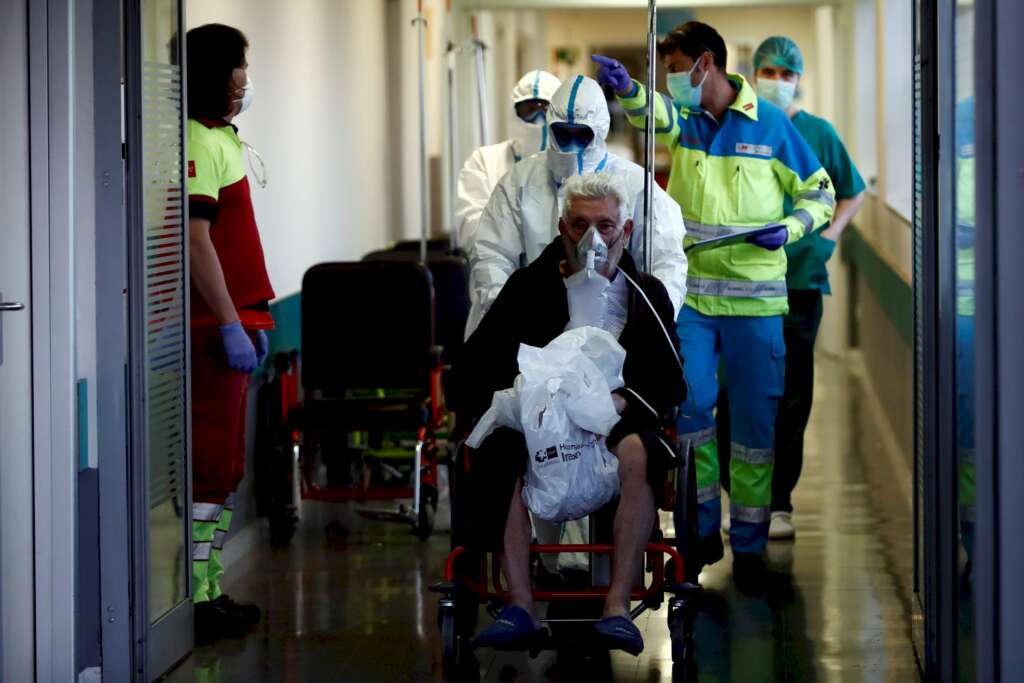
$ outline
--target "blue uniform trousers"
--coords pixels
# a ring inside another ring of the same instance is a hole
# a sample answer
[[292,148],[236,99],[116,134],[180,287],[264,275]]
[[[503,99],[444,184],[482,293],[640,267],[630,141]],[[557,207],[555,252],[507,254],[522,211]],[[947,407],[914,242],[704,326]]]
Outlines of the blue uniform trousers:
[[[678,434],[681,442],[689,442],[696,451],[696,462],[700,537],[704,538],[721,532],[721,495],[718,454],[720,447],[730,449],[730,540],[734,552],[761,553],[766,545],[770,518],[771,490],[774,455],[774,428],[779,400],[783,392],[785,369],[785,347],[782,316],[752,317],[706,316],[684,305],[677,322],[681,353],[684,359],[689,392],[678,423]],[[718,445],[714,412],[719,390],[718,374],[720,358],[728,380],[732,444]],[[676,529],[684,528],[683,510],[676,509]]]

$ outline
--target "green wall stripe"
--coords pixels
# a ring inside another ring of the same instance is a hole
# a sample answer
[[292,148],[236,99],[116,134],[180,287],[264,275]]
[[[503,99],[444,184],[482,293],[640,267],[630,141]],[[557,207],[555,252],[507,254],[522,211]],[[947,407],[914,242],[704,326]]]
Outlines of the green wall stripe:
[[842,258],[846,263],[851,263],[857,267],[859,276],[865,281],[889,319],[909,346],[913,345],[914,335],[913,312],[913,288],[886,261],[870,244],[856,226],[852,225],[843,234]]
[[275,328],[267,333],[269,345],[269,353],[266,365],[269,367],[275,354],[279,352],[289,352],[294,349],[301,349],[301,292],[297,292],[270,303],[270,311],[275,322]]
[[88,403],[88,385],[86,379],[79,379],[76,384],[77,412],[77,440],[79,467],[79,471],[85,471],[89,466],[89,426]]

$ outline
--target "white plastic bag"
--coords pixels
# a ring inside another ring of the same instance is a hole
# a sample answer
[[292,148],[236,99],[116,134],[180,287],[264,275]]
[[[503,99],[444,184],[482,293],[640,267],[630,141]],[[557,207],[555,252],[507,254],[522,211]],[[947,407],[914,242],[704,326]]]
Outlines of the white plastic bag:
[[601,507],[618,493],[618,462],[605,446],[605,438],[619,420],[610,392],[623,386],[622,369],[626,352],[610,333],[593,327],[583,327],[563,333],[543,349],[522,344],[518,356],[520,373],[512,389],[496,392],[491,408],[483,415],[467,442],[476,449],[495,428],[502,426],[516,429],[525,435],[529,454],[529,465],[523,491],[524,499],[531,511],[540,518],[555,521],[580,518]]

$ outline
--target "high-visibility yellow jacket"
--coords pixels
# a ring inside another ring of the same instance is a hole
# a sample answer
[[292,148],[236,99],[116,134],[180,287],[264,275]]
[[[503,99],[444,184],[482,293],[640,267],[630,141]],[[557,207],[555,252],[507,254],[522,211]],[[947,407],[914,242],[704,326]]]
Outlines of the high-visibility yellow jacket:
[[[681,205],[686,227],[686,243],[778,223],[786,225],[791,243],[831,219],[835,203],[832,183],[816,156],[782,110],[759,97],[741,75],[727,75],[739,93],[720,123],[708,111],[679,109],[666,94],[655,99],[655,125],[658,141],[668,146],[673,155],[667,193]],[[788,311],[785,249],[770,251],[749,243],[697,251],[690,254],[686,304],[702,314],[716,316],[764,316],[784,314]],[[634,94],[619,99],[632,126],[644,127],[647,101],[645,88],[635,81]],[[793,213],[784,216],[783,201],[785,194],[793,200]]]

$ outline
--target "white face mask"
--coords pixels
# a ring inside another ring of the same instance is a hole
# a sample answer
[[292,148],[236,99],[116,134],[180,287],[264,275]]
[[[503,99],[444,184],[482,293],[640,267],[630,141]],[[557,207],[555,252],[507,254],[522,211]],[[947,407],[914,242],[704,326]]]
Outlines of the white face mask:
[[243,95],[240,101],[240,106],[238,114],[243,113],[250,108],[253,98],[253,87],[251,79],[247,76],[247,80],[243,90]]
[[759,78],[756,84],[757,91],[760,96],[784,110],[788,109],[795,99],[796,87],[796,83],[787,81],[763,79]]
[[547,149],[548,130],[546,118],[541,112],[536,120],[528,123],[515,114],[512,118],[513,132],[512,141],[514,153],[518,159],[522,159]]
[[584,149],[575,151],[562,151],[558,149],[557,142],[552,141],[546,152],[547,165],[555,180],[559,183],[574,175],[581,175],[603,170],[608,158],[607,148],[603,139],[596,137]]

